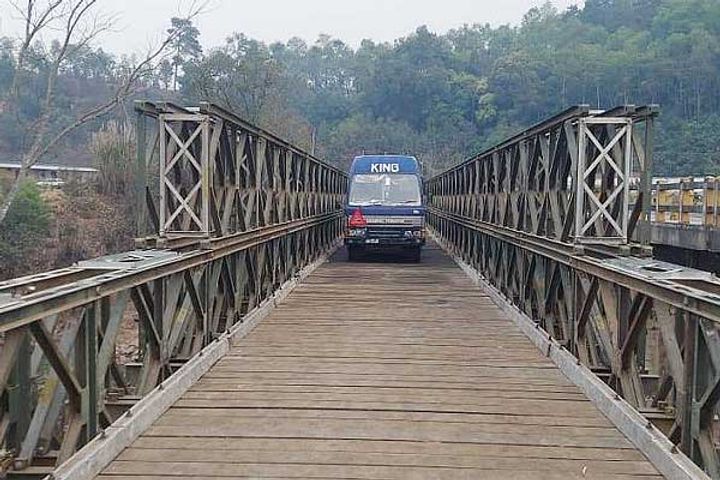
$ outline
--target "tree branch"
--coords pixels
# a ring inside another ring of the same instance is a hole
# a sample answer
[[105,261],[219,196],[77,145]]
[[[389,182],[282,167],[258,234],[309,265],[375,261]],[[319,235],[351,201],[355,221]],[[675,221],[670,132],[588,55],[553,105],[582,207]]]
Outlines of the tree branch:
[[[46,138],[50,119],[53,112],[53,100],[55,85],[61,63],[66,57],[75,35],[84,18],[98,0],[78,0],[70,2],[66,14],[64,36],[59,50],[53,62],[46,86],[45,98],[43,104],[43,110],[38,119],[32,126],[35,132],[32,145],[27,153],[22,157],[20,170],[7,195],[0,206],[0,225],[4,220],[18,192],[20,183],[26,178],[30,168],[71,133],[87,123],[103,116],[111,111],[133,93],[141,79],[153,70],[154,63],[163,56],[169,45],[183,33],[182,29],[171,29],[160,44],[148,52],[144,59],[133,67],[108,101],[89,109],[48,139]],[[27,26],[24,44],[29,42],[43,28],[47,26],[53,11],[63,4],[68,5],[69,0],[52,0],[51,4],[41,15],[40,28]],[[108,29],[110,24],[106,22],[102,24],[95,23],[81,41],[82,46],[86,45],[101,31],[96,25],[103,25]],[[185,18],[189,22],[203,12],[207,2],[193,2],[192,9]],[[27,25],[34,25],[32,18],[35,0],[27,0]],[[19,94],[14,100],[20,101]]]

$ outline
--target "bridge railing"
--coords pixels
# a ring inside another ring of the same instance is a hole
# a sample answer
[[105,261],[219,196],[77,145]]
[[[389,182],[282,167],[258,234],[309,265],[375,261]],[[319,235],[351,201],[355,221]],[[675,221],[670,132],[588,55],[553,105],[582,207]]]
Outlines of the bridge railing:
[[248,315],[271,300],[278,288],[338,241],[345,223],[339,205],[348,183],[345,174],[305,152],[209,103],[194,109],[145,102],[138,105],[138,160],[136,180],[140,237],[137,250],[81,262],[66,269],[0,282],[0,472],[47,467],[63,462],[149,392],[162,387],[163,381],[223,334],[240,326]]
[[662,224],[687,225],[696,225],[708,228],[715,228],[719,226],[720,200],[719,179],[715,177],[695,178],[667,179],[654,179],[652,187],[652,207],[651,218],[652,222]]
[[[426,185],[430,205],[429,220],[431,228],[452,253],[476,271],[528,319],[604,381],[630,405],[647,416],[676,445],[714,478],[720,478],[720,460],[715,446],[720,385],[720,281],[711,274],[652,259],[643,244],[648,242],[647,228],[651,210],[650,177],[654,108],[619,107],[608,112],[594,112],[579,106],[538,125],[430,179]],[[641,179],[637,195],[628,195],[627,175]]]

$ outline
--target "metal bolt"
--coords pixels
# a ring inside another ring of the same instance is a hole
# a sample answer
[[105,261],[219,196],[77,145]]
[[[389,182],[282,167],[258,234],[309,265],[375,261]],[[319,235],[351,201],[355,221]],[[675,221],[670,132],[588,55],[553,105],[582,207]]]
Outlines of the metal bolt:
[[618,393],[615,393],[614,396],[614,400],[619,401],[620,399],[620,397]]
[[678,453],[678,449],[676,445],[673,445],[671,448],[670,452],[674,454],[676,454]]
[[647,425],[646,423],[646,427],[648,430],[652,430],[653,426],[652,422],[648,420]]

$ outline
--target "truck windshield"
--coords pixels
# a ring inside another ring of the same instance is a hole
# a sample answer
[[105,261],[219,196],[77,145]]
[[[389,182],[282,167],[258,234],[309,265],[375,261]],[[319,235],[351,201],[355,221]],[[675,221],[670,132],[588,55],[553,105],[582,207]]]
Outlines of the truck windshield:
[[359,174],[352,176],[349,197],[349,204],[358,206],[371,205],[400,205],[421,206],[421,201],[419,182],[417,176],[410,174]]

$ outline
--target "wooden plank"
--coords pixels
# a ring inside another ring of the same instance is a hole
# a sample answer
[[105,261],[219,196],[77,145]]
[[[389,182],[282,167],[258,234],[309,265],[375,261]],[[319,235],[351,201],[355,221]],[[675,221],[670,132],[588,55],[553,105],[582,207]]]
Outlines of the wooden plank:
[[[615,438],[615,429],[607,426],[579,426],[549,425],[533,423],[451,422],[443,420],[429,420],[423,421],[385,418],[380,421],[373,418],[296,418],[289,416],[274,415],[266,417],[211,417],[161,418],[152,428],[162,432],[182,432],[180,433],[167,433],[167,436],[194,436],[187,433],[202,428],[206,436],[248,436],[257,437],[267,433],[277,437],[292,438],[299,436],[329,438],[340,438],[341,433],[353,438],[383,438],[389,436],[408,439],[451,441],[457,438],[462,438],[470,442],[479,442],[474,437],[481,428],[483,434],[534,435],[546,442],[556,442],[560,445],[567,438],[573,436]],[[268,425],[268,418],[283,420],[280,425]],[[152,435],[155,431],[151,429],[148,434]]]
[[312,478],[565,479],[659,479],[656,469],[626,440],[484,294],[438,249],[430,248],[421,264],[368,262],[348,264],[338,257],[318,270],[277,307],[272,315],[241,341],[100,476],[107,479],[266,478]]
[[355,419],[371,419],[377,421],[388,420],[410,420],[416,422],[433,422],[483,424],[490,423],[509,424],[544,425],[599,427],[608,427],[603,417],[591,418],[585,417],[534,415],[480,414],[431,412],[358,410],[287,409],[248,409],[196,408],[180,408],[172,407],[158,423],[175,418],[185,419],[195,417],[210,419],[214,417],[229,418],[240,418],[244,417],[253,418],[282,418]]
[[[506,470],[474,468],[390,466],[294,464],[250,464],[228,463],[115,461],[108,469],[106,474],[162,476],[170,472],[182,472],[184,476],[192,476],[205,478],[217,476],[226,477],[275,478],[279,477],[292,478],[351,478],[374,479],[383,478],[394,479],[425,478],[455,480],[498,479],[510,480],[529,479],[537,479],[539,474],[537,470],[525,469],[523,465],[517,465],[516,469],[511,471]],[[636,480],[654,478],[645,474],[635,475],[614,474],[606,472],[590,472],[586,467],[580,467],[573,471],[563,471],[541,472],[542,479],[598,479],[615,478],[619,480]]]
[[[591,472],[649,475],[655,475],[653,467],[644,460],[604,462],[592,459],[579,460],[548,458],[530,458],[506,456],[484,456],[449,454],[418,454],[375,452],[360,453],[331,451],[327,452],[299,451],[285,452],[280,458],[275,451],[233,450],[232,464],[296,464],[300,465],[313,464],[326,465],[339,464],[353,466],[375,465],[380,466],[440,467],[511,470],[516,470],[520,461],[523,468],[540,472],[565,471],[580,471],[584,468]],[[117,460],[125,462],[166,462],[168,451],[164,449],[140,449],[132,448],[125,451]],[[228,451],[189,450],[183,452],[182,462],[223,463],[228,462]]]
[[627,460],[641,461],[645,458],[634,449],[608,448],[534,446],[478,443],[408,442],[396,442],[383,440],[311,439],[253,438],[219,438],[169,437],[142,437],[131,447],[136,449],[151,448],[177,451],[179,455],[184,455],[189,450],[208,451],[236,451],[289,451],[382,453],[428,455],[436,454],[526,458],[592,460],[606,460],[610,461]]

